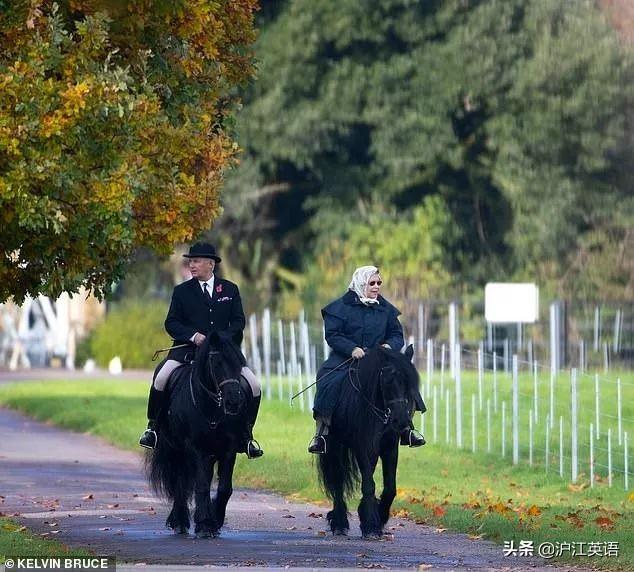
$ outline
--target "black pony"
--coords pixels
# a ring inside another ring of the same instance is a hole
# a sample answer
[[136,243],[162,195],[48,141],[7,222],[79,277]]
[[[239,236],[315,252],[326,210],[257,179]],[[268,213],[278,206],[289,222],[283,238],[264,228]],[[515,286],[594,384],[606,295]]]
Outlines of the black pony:
[[[198,348],[195,363],[177,369],[170,380],[167,412],[159,419],[160,435],[157,445],[146,457],[146,470],[149,482],[154,492],[174,502],[165,524],[178,533],[187,533],[190,523],[188,501],[195,495],[195,534],[200,537],[216,537],[224,522],[226,507],[232,492],[232,477],[238,448],[247,426],[247,403],[252,397],[249,385],[241,379],[240,372],[244,362],[239,348],[229,339],[213,334]],[[216,462],[218,466],[218,482],[215,497],[210,499],[210,490]]]
[[[396,474],[398,459],[399,434],[408,427],[416,405],[424,412],[424,407],[418,390],[419,376],[411,360],[414,351],[410,344],[404,354],[380,347],[368,351],[363,359],[351,367],[342,389],[332,420],[327,450],[319,459],[319,476],[326,494],[333,500],[334,508],[326,515],[333,534],[345,535],[349,528],[346,501],[361,481],[362,497],[358,509],[362,534],[366,538],[380,538],[390,513],[390,508],[396,494]],[[384,487],[380,499],[375,498],[375,484],[373,476],[379,457],[382,463]]]

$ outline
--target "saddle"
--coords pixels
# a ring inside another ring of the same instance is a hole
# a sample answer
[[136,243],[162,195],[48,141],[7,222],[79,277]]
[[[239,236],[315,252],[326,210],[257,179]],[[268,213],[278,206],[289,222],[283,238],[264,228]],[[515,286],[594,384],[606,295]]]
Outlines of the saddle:
[[[182,383],[189,383],[191,368],[193,367],[192,362],[186,362],[174,369],[169,376],[165,389],[166,395],[171,395],[175,388]],[[244,406],[247,408],[254,399],[252,389],[247,379],[242,375],[240,375],[238,381],[240,390],[245,397]],[[234,383],[234,380],[226,380],[220,383],[221,389],[222,392],[222,386],[227,383]],[[232,414],[239,414],[236,412]],[[225,412],[227,412],[225,407]]]

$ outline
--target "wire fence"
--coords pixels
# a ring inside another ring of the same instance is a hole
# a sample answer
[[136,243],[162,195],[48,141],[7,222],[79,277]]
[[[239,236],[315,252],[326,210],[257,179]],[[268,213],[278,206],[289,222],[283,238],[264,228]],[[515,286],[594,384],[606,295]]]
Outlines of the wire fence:
[[[468,346],[428,338],[422,342],[410,335],[408,340],[415,343],[421,393],[427,405],[427,412],[416,420],[428,441],[451,446],[478,454],[496,455],[516,465],[522,463],[556,474],[573,483],[582,481],[592,487],[602,481],[629,490],[630,477],[628,439],[634,427],[634,374],[628,371],[599,367],[596,372],[586,368],[554,369],[552,360],[538,352],[510,353],[510,343],[506,352],[487,351],[486,339]],[[286,400],[306,389],[294,402],[301,411],[310,412],[314,399],[316,370],[329,353],[321,327],[307,322],[302,314],[297,321],[287,322],[274,318],[266,309],[261,316],[251,315],[244,347],[249,362],[263,381],[264,398]]]

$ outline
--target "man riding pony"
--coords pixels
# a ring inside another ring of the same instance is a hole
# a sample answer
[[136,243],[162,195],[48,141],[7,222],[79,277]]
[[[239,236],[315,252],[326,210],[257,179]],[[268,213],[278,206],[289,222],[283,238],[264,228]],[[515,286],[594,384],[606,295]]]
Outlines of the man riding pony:
[[[159,435],[157,421],[166,401],[165,389],[171,374],[177,368],[192,361],[197,347],[205,341],[207,335],[215,332],[222,336],[228,336],[239,346],[242,341],[246,322],[238,286],[234,283],[214,275],[214,269],[221,261],[213,245],[199,242],[191,246],[189,252],[183,256],[189,260],[189,268],[192,279],[175,286],[165,322],[165,329],[174,341],[172,349],[155,370],[148,403],[148,426],[139,441],[140,446],[152,449],[156,446]],[[261,386],[255,375],[246,365],[246,361],[242,355],[244,365],[241,374],[250,385],[253,395],[248,407],[248,429],[244,436],[241,452],[245,452],[248,458],[258,458],[264,453],[251,433],[257,417],[261,396]]]

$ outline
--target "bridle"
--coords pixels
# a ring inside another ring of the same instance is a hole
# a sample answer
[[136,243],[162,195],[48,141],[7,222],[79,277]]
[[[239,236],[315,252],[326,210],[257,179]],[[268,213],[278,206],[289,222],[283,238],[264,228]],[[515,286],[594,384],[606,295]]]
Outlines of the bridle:
[[[239,380],[234,378],[228,378],[219,382],[212,366],[212,356],[220,354],[218,350],[210,350],[208,353],[207,362],[209,374],[214,385],[217,389],[217,392],[210,389],[199,379],[197,379],[197,388],[201,390],[211,401],[217,408],[222,408],[223,415],[233,416],[238,415],[239,411],[228,410],[223,395],[223,388],[229,384],[240,384]],[[199,410],[198,404],[195,396],[193,379],[194,367],[190,369],[189,383],[191,400],[195,408]],[[209,423],[213,430],[221,420],[209,420]]]
[[[365,394],[361,391],[358,370],[352,363],[348,369],[348,376],[350,383],[353,388],[360,396],[374,415],[385,425],[389,423],[392,413],[392,409],[388,406],[400,403],[408,403],[407,398],[395,398],[384,401],[386,408],[382,409],[378,407],[367,398]],[[381,384],[383,373],[387,366],[383,366],[379,371],[379,377],[378,381],[379,389],[383,386]],[[356,385],[355,382],[354,377],[356,377]]]

